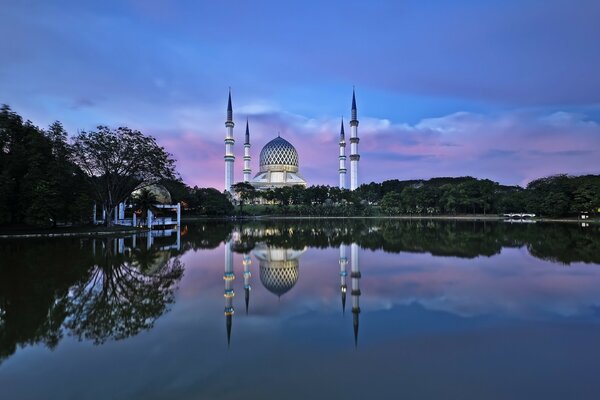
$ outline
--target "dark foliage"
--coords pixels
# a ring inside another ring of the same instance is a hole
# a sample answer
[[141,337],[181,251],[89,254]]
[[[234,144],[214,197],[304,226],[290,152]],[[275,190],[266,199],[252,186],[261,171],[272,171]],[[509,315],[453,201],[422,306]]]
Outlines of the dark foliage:
[[24,120],[5,105],[0,109],[0,224],[15,225],[25,224],[48,227],[63,224],[88,222],[91,218],[91,207],[92,201],[88,185],[82,172],[71,160],[73,153],[67,142],[67,134],[60,123],[55,122],[47,130],[43,130]]

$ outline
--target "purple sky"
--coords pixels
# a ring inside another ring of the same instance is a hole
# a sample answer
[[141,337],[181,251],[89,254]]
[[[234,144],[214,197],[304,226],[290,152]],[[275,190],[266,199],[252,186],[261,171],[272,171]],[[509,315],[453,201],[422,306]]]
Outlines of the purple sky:
[[246,116],[250,121],[253,171],[257,173],[259,149],[279,132],[299,150],[301,172],[311,184],[337,184],[339,118],[349,119],[352,85],[356,85],[359,120],[360,182],[467,175],[487,177],[506,184],[524,184],[537,177],[557,173],[600,173],[600,3],[596,1],[514,1],[331,1],[244,1],[212,2],[149,0],[93,2],[4,0],[0,12],[0,101],[42,127],[57,119],[62,121],[71,134],[103,124],[113,126],[126,125],[153,135],[176,157],[181,174],[187,184],[223,188],[224,123],[228,86],[232,86],[236,137],[236,181],[242,178],[243,133]]

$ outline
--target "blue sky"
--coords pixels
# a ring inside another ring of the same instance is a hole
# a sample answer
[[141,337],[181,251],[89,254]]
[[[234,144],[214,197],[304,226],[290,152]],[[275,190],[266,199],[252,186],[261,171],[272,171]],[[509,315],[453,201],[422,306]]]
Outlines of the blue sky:
[[352,85],[356,86],[360,125],[360,182],[462,175],[488,177],[509,184],[523,184],[538,177],[556,173],[600,173],[600,3],[592,1],[313,1],[292,2],[272,1],[173,1],[151,0],[86,2],[4,0],[0,8],[0,101],[42,127],[58,118],[71,134],[103,124],[114,126],[126,125],[155,136],[178,160],[178,167],[186,183],[223,188],[223,141],[227,87],[232,87],[236,129],[236,181],[242,178],[242,137],[246,116],[250,120],[254,172],[261,147],[279,131],[299,149],[301,171],[311,184],[337,184],[337,139],[340,116],[349,119]]

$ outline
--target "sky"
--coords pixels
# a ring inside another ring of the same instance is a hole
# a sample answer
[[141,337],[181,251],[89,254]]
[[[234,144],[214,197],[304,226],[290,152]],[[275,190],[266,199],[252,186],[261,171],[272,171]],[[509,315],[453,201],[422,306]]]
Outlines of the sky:
[[300,172],[310,184],[338,185],[338,138],[342,116],[348,135],[352,88],[356,87],[360,144],[359,184],[390,179],[425,179],[441,176],[473,176],[521,186],[534,179],[556,173],[581,174],[600,172],[600,2],[592,0],[321,1],[179,1],[157,0],[54,1],[0,0],[0,101],[42,128],[59,119],[71,135],[94,129],[98,125],[127,126],[154,136],[177,159],[177,168],[186,184],[223,189],[225,120],[228,88],[232,90],[235,127],[235,182],[242,179],[243,136],[247,117],[250,125],[253,173],[257,173],[260,148],[279,133],[299,150]]

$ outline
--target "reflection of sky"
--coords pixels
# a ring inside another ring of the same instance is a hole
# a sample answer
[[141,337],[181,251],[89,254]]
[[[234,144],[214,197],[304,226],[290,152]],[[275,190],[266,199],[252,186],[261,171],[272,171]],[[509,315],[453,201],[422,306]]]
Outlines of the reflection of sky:
[[154,329],[127,340],[97,347],[68,339],[62,341],[54,352],[35,346],[23,349],[0,365],[0,384],[19,398],[49,398],[277,398],[373,397],[377,395],[417,397],[484,398],[561,398],[567,391],[572,398],[584,398],[600,388],[593,371],[599,355],[600,321],[593,311],[600,302],[600,266],[575,264],[568,267],[533,258],[524,249],[504,249],[499,256],[468,259],[413,253],[393,254],[360,250],[361,303],[359,348],[354,351],[350,292],[345,317],[340,308],[338,248],[310,249],[299,259],[299,279],[296,285],[279,299],[260,284],[257,258],[252,257],[250,312],[245,316],[241,254],[234,254],[235,288],[232,348],[226,346],[223,287],[223,245],[216,249],[185,253],[181,259],[187,267],[171,311],[159,319]]
[[[450,257],[433,257],[425,253],[406,253],[396,254],[361,250],[360,267],[362,272],[361,287],[361,308],[365,311],[385,310],[414,303],[431,310],[443,311],[465,317],[484,316],[525,319],[546,319],[560,316],[585,318],[591,316],[600,304],[600,295],[596,289],[600,284],[600,266],[585,264],[574,264],[570,266],[555,264],[532,257],[525,249],[504,248],[500,256],[469,259]],[[267,316],[279,313],[284,317],[314,311],[333,314],[341,310],[339,279],[338,249],[319,250],[311,249],[300,258],[299,279],[296,285],[279,300],[261,284],[258,271],[258,260],[252,256],[252,279],[251,309],[253,315]],[[197,297],[199,288],[202,292],[214,290],[216,301],[220,301],[222,276],[212,271],[224,262],[217,256],[209,262],[205,254],[189,253],[184,258],[187,267],[185,281],[180,285],[179,300]],[[236,292],[236,309],[241,312],[243,303],[242,255],[234,254],[234,263],[237,277],[234,285]],[[202,266],[216,265],[209,271]],[[349,286],[350,275],[346,279]]]

